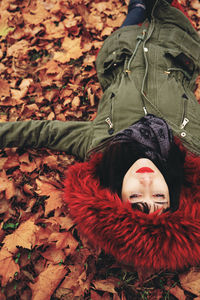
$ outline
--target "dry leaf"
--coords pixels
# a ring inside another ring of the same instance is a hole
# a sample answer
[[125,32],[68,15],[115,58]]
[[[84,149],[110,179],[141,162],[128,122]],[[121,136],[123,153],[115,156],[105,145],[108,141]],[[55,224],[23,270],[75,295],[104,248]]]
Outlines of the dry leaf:
[[172,288],[170,287],[165,287],[166,291],[173,295],[174,296],[178,299],[182,300],[186,300],[186,297],[184,293],[183,289],[179,288],[181,287],[176,286]]
[[0,276],[2,276],[1,285],[4,286],[11,280],[13,279],[15,274],[18,272],[20,272],[20,268],[19,265],[14,262],[12,255],[4,246],[0,251]]
[[108,278],[105,280],[97,280],[92,282],[96,289],[102,291],[106,291],[110,293],[115,294],[116,292],[115,288],[116,286],[116,282],[118,281],[120,281],[112,278]]
[[9,251],[13,253],[15,253],[17,250],[16,246],[20,246],[24,248],[32,250],[31,249],[35,246],[36,238],[36,234],[38,230],[38,227],[35,225],[34,220],[30,219],[23,223],[12,233],[6,236],[4,240],[3,241],[4,245],[3,247],[7,249]]
[[36,279],[36,282],[33,284],[30,283],[29,285],[32,291],[32,300],[50,300],[52,295],[54,291],[57,287],[60,282],[64,277],[67,271],[63,265],[56,265],[50,264],[46,266],[46,267],[39,275]]
[[53,185],[46,182],[43,182],[37,179],[36,181],[38,188],[37,193],[42,196],[49,196],[49,198],[45,200],[45,215],[48,215],[49,212],[57,208],[62,207],[64,203],[63,200],[63,191],[58,189],[54,186]]
[[200,274],[199,270],[191,269],[188,273],[182,274],[179,275],[179,278],[182,288],[198,296],[200,296]]
[[57,247],[55,245],[51,245],[44,253],[43,251],[41,255],[49,261],[50,261],[55,264],[57,264],[61,262],[64,262],[65,259],[65,255],[63,251],[55,248]]
[[0,171],[0,191],[5,191],[6,199],[8,199],[8,200],[15,195],[15,188],[14,184],[12,180],[12,177],[10,180],[7,176],[5,172],[6,171],[2,171],[1,173]]
[[10,95],[10,86],[8,82],[6,80],[0,79],[0,97],[9,97]]

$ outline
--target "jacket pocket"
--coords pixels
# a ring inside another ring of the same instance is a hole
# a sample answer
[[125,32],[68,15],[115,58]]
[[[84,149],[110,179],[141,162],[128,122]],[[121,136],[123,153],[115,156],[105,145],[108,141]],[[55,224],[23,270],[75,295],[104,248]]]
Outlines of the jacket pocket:
[[[168,62],[168,67],[167,71],[170,72],[177,72],[177,75],[179,71],[180,72],[184,75],[187,80],[189,80],[191,79],[195,69],[195,65],[192,59],[184,53],[179,51],[174,50],[167,50],[165,53],[165,57],[167,58]],[[178,79],[178,76],[177,77]]]
[[118,49],[110,53],[103,62],[103,64],[100,69],[98,73],[98,77],[103,89],[103,90],[107,89],[109,85],[116,81],[116,80],[122,73],[124,69],[124,66],[128,59],[131,57],[132,53],[131,51],[125,48],[121,48],[123,49]]

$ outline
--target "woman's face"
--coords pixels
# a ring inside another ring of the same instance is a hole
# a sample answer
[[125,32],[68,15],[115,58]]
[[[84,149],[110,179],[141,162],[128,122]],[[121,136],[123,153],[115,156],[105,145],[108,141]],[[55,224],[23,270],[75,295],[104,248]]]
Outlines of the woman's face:
[[150,213],[162,208],[163,209],[170,207],[170,203],[169,190],[165,180],[163,176],[159,170],[151,160],[145,158],[141,158],[136,161],[129,169],[125,175],[123,179],[122,188],[122,202],[141,203],[145,203],[148,205]]

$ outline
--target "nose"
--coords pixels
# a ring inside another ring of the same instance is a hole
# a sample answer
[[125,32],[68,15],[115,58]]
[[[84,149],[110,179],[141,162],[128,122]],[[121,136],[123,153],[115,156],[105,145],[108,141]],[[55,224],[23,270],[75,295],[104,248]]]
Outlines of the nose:
[[140,183],[144,185],[144,186],[148,186],[152,184],[152,181],[153,179],[151,175],[147,173],[146,173],[141,176],[139,178]]

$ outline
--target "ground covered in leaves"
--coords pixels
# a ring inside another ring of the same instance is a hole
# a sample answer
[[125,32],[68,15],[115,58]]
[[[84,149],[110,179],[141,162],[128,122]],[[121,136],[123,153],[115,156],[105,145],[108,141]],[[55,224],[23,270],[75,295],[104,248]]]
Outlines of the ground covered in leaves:
[[[64,174],[70,164],[75,163],[75,158],[64,153],[53,152],[46,149],[37,150],[13,149],[5,149],[0,152],[0,274],[1,283],[0,299],[44,300],[55,299],[114,299],[200,299],[200,274],[198,269],[186,270],[183,274],[167,272],[148,276],[142,272],[131,270],[119,265],[112,257],[106,255],[99,249],[94,250],[85,237],[80,236],[68,214],[67,209],[62,199],[62,193]],[[119,0],[102,1],[98,0],[1,0],[0,5],[1,16],[0,23],[0,122],[35,119],[60,120],[91,120],[95,118],[97,106],[102,94],[96,75],[95,64],[95,57],[105,38],[121,25],[127,11],[127,1]],[[182,0],[181,3],[188,12],[196,28],[200,31],[200,4],[198,0]],[[200,100],[200,86],[196,91],[196,96]]]

